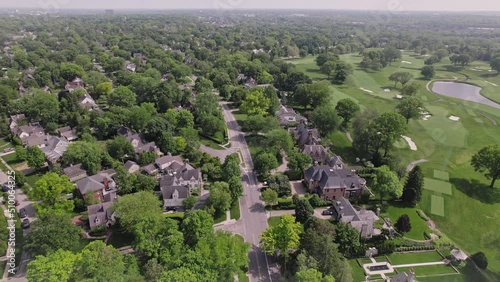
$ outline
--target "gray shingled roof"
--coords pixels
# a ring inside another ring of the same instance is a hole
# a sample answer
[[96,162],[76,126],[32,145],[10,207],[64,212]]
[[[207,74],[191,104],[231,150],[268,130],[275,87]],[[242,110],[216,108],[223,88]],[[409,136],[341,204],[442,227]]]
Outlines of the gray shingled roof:
[[349,223],[351,226],[359,231],[361,236],[365,238],[369,238],[373,235],[374,229],[374,222],[379,218],[371,211],[362,209],[358,211],[352,205],[349,200],[343,197],[341,197],[333,202],[333,206],[336,218],[341,221],[345,223]]
[[82,168],[82,164],[77,164],[63,169],[63,173],[71,179],[77,176],[82,174],[86,174],[86,171]]
[[108,222],[111,218],[112,211],[110,210],[111,202],[106,202],[100,204],[92,205],[87,207],[88,212],[89,224],[91,228],[92,228],[104,225]]
[[61,138],[53,136],[49,136],[48,141],[46,145],[42,150],[44,153],[47,159],[51,162],[57,162],[62,156],[66,150],[69,144],[66,140],[64,140]]

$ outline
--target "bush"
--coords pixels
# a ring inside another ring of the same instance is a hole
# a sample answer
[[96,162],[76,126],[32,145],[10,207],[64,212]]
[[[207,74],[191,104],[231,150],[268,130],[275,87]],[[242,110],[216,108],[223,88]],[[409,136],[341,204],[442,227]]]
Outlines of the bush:
[[429,219],[422,210],[417,210],[417,213],[419,216],[421,218],[425,221],[429,221]]
[[477,252],[471,256],[471,260],[481,269],[486,269],[488,265],[488,261],[487,258],[483,252]]
[[292,199],[287,199],[289,198],[284,199],[280,198],[279,200],[278,198],[278,205],[275,206],[277,210],[284,209],[295,209],[295,204]]
[[313,196],[309,198],[309,203],[310,203],[312,207],[320,207],[322,203],[322,201],[318,195],[316,194],[313,195]]

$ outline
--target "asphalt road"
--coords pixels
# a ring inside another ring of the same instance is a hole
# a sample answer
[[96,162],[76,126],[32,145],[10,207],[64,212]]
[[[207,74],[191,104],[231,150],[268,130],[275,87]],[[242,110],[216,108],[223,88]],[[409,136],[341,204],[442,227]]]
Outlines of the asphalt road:
[[251,249],[249,253],[249,275],[250,281],[271,281],[270,269],[268,259],[266,255],[259,246],[260,240],[260,235],[268,226],[266,212],[258,188],[258,182],[255,174],[253,171],[253,164],[250,152],[246,143],[243,132],[240,129],[227,103],[223,102],[222,104],[224,118],[226,122],[228,130],[228,134],[231,141],[231,148],[235,148],[240,151],[244,166],[242,168],[242,178],[244,190],[243,195],[240,199],[240,205],[242,228],[242,235],[247,243],[251,243]]

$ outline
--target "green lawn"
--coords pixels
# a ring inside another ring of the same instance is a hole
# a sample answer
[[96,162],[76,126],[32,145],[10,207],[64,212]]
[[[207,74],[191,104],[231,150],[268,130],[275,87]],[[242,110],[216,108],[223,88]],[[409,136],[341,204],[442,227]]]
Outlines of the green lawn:
[[[408,273],[412,268],[414,270],[417,277],[425,276],[429,276],[445,274],[456,274],[456,272],[451,266],[443,265],[431,265],[429,266],[419,266],[404,268],[397,268],[395,269],[399,272],[404,272]],[[461,275],[457,275],[458,278]]]
[[[358,64],[363,58],[356,54],[340,55],[341,59],[354,65],[354,74],[342,85],[331,85],[331,100],[334,104],[342,98],[349,97],[360,104],[362,108],[373,108],[381,112],[390,112],[398,102],[394,97],[399,91],[400,85],[395,88],[393,83],[388,80],[389,75],[397,71],[407,71],[413,74],[415,82],[422,86],[416,96],[424,100],[424,106],[432,116],[429,120],[410,120],[407,134],[416,144],[419,150],[413,151],[406,148],[395,149],[394,154],[405,164],[421,159],[426,159],[430,161],[421,165],[427,178],[434,178],[434,169],[448,173],[451,186],[451,195],[442,195],[444,204],[444,216],[431,214],[431,195],[439,195],[434,191],[424,190],[419,207],[434,220],[438,228],[448,236],[459,247],[470,254],[479,251],[484,251],[489,259],[490,274],[497,275],[496,280],[500,282],[500,259],[494,259],[500,257],[500,226],[497,219],[500,218],[500,182],[495,189],[488,189],[489,181],[480,173],[474,171],[470,165],[471,156],[483,147],[487,145],[500,143],[500,126],[494,126],[484,115],[495,120],[500,124],[500,110],[488,106],[446,97],[441,97],[443,101],[435,103],[440,97],[426,90],[427,81],[420,78],[420,70],[424,65],[424,59],[409,52],[404,52],[401,61],[408,61],[412,64],[406,64],[398,61],[378,72],[366,71],[358,68]],[[435,79],[453,79],[464,80],[464,73],[472,78],[468,81],[483,87],[482,95],[500,102],[500,88],[487,82],[500,85],[500,77],[494,72],[488,72],[489,67],[487,62],[474,62],[464,68],[452,66],[447,57],[440,63],[435,65],[436,73]],[[408,213],[413,227],[407,237],[423,240],[423,231],[428,229],[413,211],[397,209],[389,211],[392,221],[397,220],[397,216],[403,213]],[[309,57],[290,61],[315,80],[327,79],[325,75],[319,73],[313,57]],[[341,142],[340,148],[333,147],[343,157],[344,152],[349,150],[349,146]],[[459,123],[449,120],[450,115],[460,116]],[[359,88],[369,89],[374,93],[367,93]],[[479,123],[475,120],[479,116],[485,123]],[[473,68],[483,70],[474,72]],[[338,135],[329,139],[338,139]],[[384,92],[387,87],[391,92]]]
[[41,173],[34,173],[26,177],[27,182],[32,188],[38,180],[42,178],[43,174]]
[[268,218],[268,223],[269,227],[275,226],[279,224],[281,220],[281,216],[270,216],[272,217]]
[[365,281],[365,276],[366,276],[362,267],[360,267],[355,259],[351,259],[350,261],[349,259],[349,265],[351,266],[352,272],[353,282],[358,282]]
[[386,214],[391,220],[394,225],[400,216],[404,214],[408,215],[410,219],[411,229],[409,232],[404,234],[404,236],[411,239],[420,240],[425,240],[424,232],[430,230],[428,226],[425,224],[424,220],[419,217],[417,213],[418,208],[409,208],[401,206],[390,205],[387,209],[384,214]]
[[22,164],[25,161],[21,161],[17,159],[17,154],[15,153],[11,153],[13,154],[10,154],[2,156],[2,157],[6,163],[10,166],[15,169],[18,165]]
[[233,205],[232,205],[230,209],[231,219],[239,220],[240,218],[240,212],[239,201],[238,201]]
[[200,137],[200,143],[204,145],[213,149],[220,150],[225,150],[225,148],[224,148],[215,142],[209,139],[205,138],[201,136]]
[[422,252],[400,253],[394,253],[388,256],[389,259],[392,265],[408,264],[412,263],[416,263],[435,262],[441,261],[444,259],[436,252],[438,251],[427,251],[426,252]]

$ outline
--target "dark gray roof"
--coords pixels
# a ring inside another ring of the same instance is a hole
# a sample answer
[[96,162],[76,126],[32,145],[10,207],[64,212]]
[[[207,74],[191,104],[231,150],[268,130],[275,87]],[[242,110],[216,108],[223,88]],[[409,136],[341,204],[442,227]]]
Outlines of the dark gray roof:
[[190,192],[189,187],[183,186],[163,186],[162,185],[161,190],[163,196],[164,206],[169,207],[177,207],[182,206],[182,201],[188,197]]
[[84,194],[91,192],[95,192],[101,190],[105,188],[105,180],[103,179],[107,179],[109,187],[107,188],[112,189],[113,189],[115,185],[114,181],[109,174],[108,174],[104,172],[101,172],[97,174],[92,176],[81,179],[76,182],[77,188],[83,196]]
[[86,171],[82,168],[82,164],[77,164],[63,169],[63,173],[71,179],[82,174],[85,174],[86,176]]
[[322,190],[326,188],[345,188],[348,190],[357,190],[359,189],[364,190],[365,188],[366,180],[360,177],[354,172],[348,169],[334,169],[326,165],[320,166],[313,166],[308,168],[304,173],[304,177],[306,181],[315,181],[319,182],[319,188]]
[[72,130],[70,126],[65,126],[67,127],[62,127],[55,130],[57,133],[61,133],[65,132],[70,131]]
[[160,168],[170,163],[174,163],[177,162],[182,164],[183,162],[182,158],[179,156],[175,156],[167,155],[162,157],[161,157],[156,160],[155,163]]
[[45,147],[41,148],[44,153],[48,161],[53,162],[57,162],[62,156],[66,150],[69,144],[64,138],[61,138],[53,136],[48,136],[48,142],[47,142]]
[[345,223],[349,223],[351,226],[359,231],[361,236],[365,238],[369,238],[373,235],[374,229],[374,223],[377,219],[376,215],[372,211],[368,211],[364,209],[356,210],[349,201],[349,200],[343,197],[341,197],[333,202],[333,207],[336,219],[341,221]]
[[283,126],[287,125],[291,123],[296,123],[307,120],[303,117],[297,114],[292,108],[285,106],[282,105],[279,110],[276,116],[279,120],[280,124]]
[[296,141],[299,148],[301,148],[305,145],[314,145],[318,144],[320,140],[318,130],[314,128],[310,129],[305,122],[300,122],[300,123],[294,131],[294,137]]
[[175,186],[182,185],[183,181],[188,181],[192,179],[199,181],[201,180],[201,172],[197,169],[189,169],[182,167],[182,168],[172,172],[172,173],[163,176],[160,181],[160,187],[167,186]]
[[128,161],[124,164],[124,165],[127,170],[129,170],[131,167],[139,165],[135,162],[130,160]]
[[111,218],[112,211],[110,210],[111,202],[106,202],[100,204],[92,205],[87,207],[88,212],[89,224],[91,228],[97,227],[99,226],[106,225]]
[[310,156],[311,156],[312,160],[315,161],[322,163],[327,162],[329,158],[329,153],[327,149],[321,145],[305,145],[303,150],[301,151],[304,153]]

